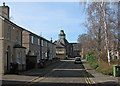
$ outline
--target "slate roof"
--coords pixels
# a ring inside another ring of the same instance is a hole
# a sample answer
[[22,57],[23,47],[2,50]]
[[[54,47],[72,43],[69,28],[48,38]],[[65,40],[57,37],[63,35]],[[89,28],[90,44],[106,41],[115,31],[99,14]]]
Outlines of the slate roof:
[[54,42],[56,45],[56,47],[60,47],[64,48],[65,46],[65,49],[68,45],[69,43],[65,38],[63,39],[61,38]]
[[65,47],[70,43],[65,39],[58,39],[56,43],[56,47]]

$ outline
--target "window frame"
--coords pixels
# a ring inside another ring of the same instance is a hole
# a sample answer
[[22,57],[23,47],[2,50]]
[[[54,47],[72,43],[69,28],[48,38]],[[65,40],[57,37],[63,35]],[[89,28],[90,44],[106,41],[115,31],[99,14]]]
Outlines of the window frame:
[[19,32],[20,31],[16,30],[16,41],[19,41]]
[[39,37],[37,41],[38,45],[40,45],[40,41]]
[[31,36],[31,42],[33,45],[34,41],[34,36]]
[[42,39],[41,42],[41,46],[44,46],[43,41]]
[[7,30],[7,39],[10,40],[10,35],[11,29],[10,31],[11,27],[12,26],[8,25]]

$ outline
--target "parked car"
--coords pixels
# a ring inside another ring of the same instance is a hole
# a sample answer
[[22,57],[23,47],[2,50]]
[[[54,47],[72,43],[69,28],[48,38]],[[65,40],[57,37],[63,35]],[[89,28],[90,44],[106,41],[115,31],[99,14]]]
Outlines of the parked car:
[[83,63],[81,61],[81,57],[75,57],[75,62],[74,60],[75,65],[77,63]]

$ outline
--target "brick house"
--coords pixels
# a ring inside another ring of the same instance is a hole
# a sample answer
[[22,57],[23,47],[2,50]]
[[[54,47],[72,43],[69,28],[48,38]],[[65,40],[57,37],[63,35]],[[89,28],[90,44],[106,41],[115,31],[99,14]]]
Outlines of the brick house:
[[[41,38],[37,35],[27,30],[23,30],[22,35],[22,46],[26,47],[26,51],[27,61],[30,60],[32,61],[30,61],[32,65],[33,62],[34,67],[37,67],[37,63],[39,63],[40,57],[41,50],[40,52],[41,49],[39,48],[41,47],[40,44]],[[33,61],[34,59],[34,63]],[[29,64],[28,66],[30,66]]]
[[51,42],[53,41],[49,41],[44,38],[41,38],[41,48],[42,54],[41,52],[42,56],[41,58],[44,59],[51,60],[56,57],[56,45],[53,43]]
[[18,70],[21,71],[26,69],[26,60],[25,51],[25,47],[22,46],[22,34],[23,28],[20,27],[15,24],[9,20],[9,7],[4,5],[6,4],[4,2],[3,6],[0,6],[0,61],[2,68],[2,74],[7,73],[11,72],[10,71],[10,63],[13,62],[17,62],[18,64]]
[[[40,60],[52,60],[53,56],[52,58],[53,55],[55,59],[56,55],[56,52],[55,54],[56,49],[55,44],[49,41],[44,38],[37,35],[27,30],[24,30],[22,33],[22,46],[26,47],[27,62],[29,59],[31,64],[33,63],[34,67],[36,67],[37,69]],[[53,54],[54,51],[54,56]]]
[[[52,59],[56,57],[56,45],[50,41],[46,40],[46,39],[35,34],[27,30],[26,30],[19,26],[9,20],[9,7],[4,4],[2,5],[4,6],[0,6],[0,73],[4,74],[5,73],[9,73],[10,71],[10,63],[13,62],[17,62],[18,64],[18,70],[21,71],[26,70],[26,67],[33,66],[33,67],[37,67],[40,60],[43,59]],[[29,63],[30,65],[27,64]]]
[[48,50],[47,45],[48,47],[48,42],[45,38],[41,37],[41,59],[47,59],[48,57]]

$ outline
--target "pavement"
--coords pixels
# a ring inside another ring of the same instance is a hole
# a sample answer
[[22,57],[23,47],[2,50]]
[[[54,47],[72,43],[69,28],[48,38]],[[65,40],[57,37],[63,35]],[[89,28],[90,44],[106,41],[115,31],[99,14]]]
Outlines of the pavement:
[[118,86],[119,79],[120,78],[106,75],[104,75],[98,72],[94,69],[90,67],[90,66],[86,61],[82,61],[83,64],[74,64],[74,60],[72,59],[68,60],[62,60],[59,62],[57,62],[47,66],[46,68],[40,69],[34,69],[20,73],[20,75],[6,75],[2,76],[2,80],[3,86],[12,86],[16,85],[21,86],[50,86],[48,85],[55,86],[95,86],[108,86]]
[[[120,77],[115,77],[111,75],[112,76],[108,75],[104,75],[101,73],[90,67],[90,65],[85,61],[83,61],[83,64],[87,72],[88,72],[94,76],[94,78],[92,78],[95,83],[99,85],[98,86],[101,84],[102,85],[103,84],[107,85],[111,84],[113,86],[118,86],[119,82],[119,79]],[[91,78],[90,77],[90,79],[91,79]]]
[[16,84],[24,84],[29,83],[37,79],[38,78],[43,76],[53,69],[54,67],[59,66],[57,65],[61,63],[62,62],[58,62],[54,63],[50,65],[47,66],[47,67],[39,69],[35,69],[37,68],[29,70],[24,72],[20,72],[18,75],[12,74],[7,74],[2,76],[2,83],[3,85]]

